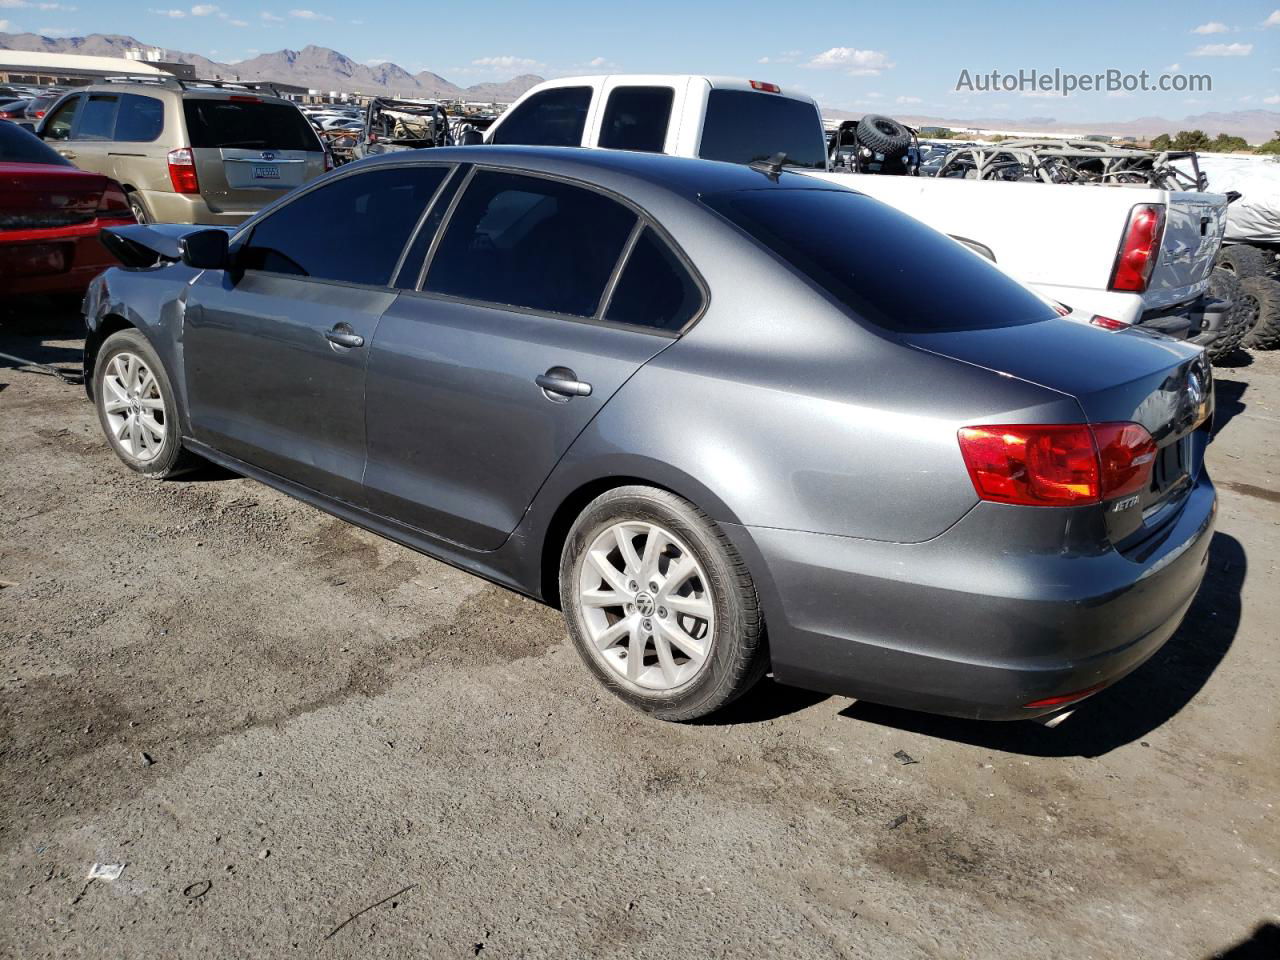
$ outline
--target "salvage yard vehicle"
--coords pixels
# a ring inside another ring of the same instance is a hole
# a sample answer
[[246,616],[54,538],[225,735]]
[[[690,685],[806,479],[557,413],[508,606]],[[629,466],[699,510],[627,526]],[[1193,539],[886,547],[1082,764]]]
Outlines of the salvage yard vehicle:
[[0,297],[22,294],[82,294],[93,277],[116,262],[98,240],[103,227],[130,225],[134,220],[122,188],[110,178],[78,170],[28,131],[10,122],[0,120]]
[[85,381],[110,445],[129,468],[154,478],[173,476],[203,456],[419,551],[563,608],[574,643],[593,674],[628,703],[666,720],[691,720],[731,703],[770,669],[779,681],[919,709],[994,720],[1039,717],[1087,697],[1139,666],[1174,633],[1201,582],[1217,507],[1204,462],[1213,406],[1212,376],[1200,350],[1138,331],[1112,334],[1062,318],[1040,298],[952,240],[859,193],[793,173],[630,152],[478,146],[398,153],[343,167],[233,230],[135,226],[110,233],[120,258],[142,268],[109,270],[86,295]]
[[1212,355],[1224,356],[1235,350],[1243,333],[1229,303],[1208,293],[1213,263],[1226,225],[1226,198],[1215,194],[1164,189],[1082,190],[1035,184],[856,174],[832,164],[826,135],[815,101],[767,82],[684,75],[615,75],[559,78],[535,86],[511,106],[485,134],[487,143],[595,147],[647,151],[741,163],[761,162],[781,153],[785,167],[848,186],[882,201],[990,256],[1005,272],[1106,330],[1139,325],[1204,346]]
[[233,84],[146,78],[123,78],[75,89],[52,107],[37,133],[80,168],[110,176],[123,185],[137,221],[236,225],[286,192],[323,174],[330,164],[316,133],[297,106],[286,100]]

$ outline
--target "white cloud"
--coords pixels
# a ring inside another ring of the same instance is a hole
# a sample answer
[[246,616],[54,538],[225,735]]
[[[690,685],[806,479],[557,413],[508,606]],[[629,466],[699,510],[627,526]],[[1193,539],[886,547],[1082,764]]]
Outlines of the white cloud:
[[1273,94],[1264,98],[1262,102],[1269,105],[1275,105],[1280,104],[1280,94]]
[[228,18],[227,21],[230,25],[240,28],[244,28],[249,26],[248,22],[240,19]]
[[604,57],[598,56],[588,61],[588,66],[597,68],[607,66],[610,62]]
[[362,25],[366,22],[362,19],[354,19],[349,22],[353,25]]
[[1114,90],[1106,93],[1106,97],[1114,99],[1129,99],[1133,97],[1133,94],[1123,90]]
[[260,13],[260,17],[263,21],[276,23],[283,22],[284,18],[269,12],[265,12]]
[[78,31],[68,28],[48,26],[37,28],[36,33],[41,36],[53,38],[64,38],[78,35]]
[[198,4],[191,7],[190,12],[192,16],[201,17],[213,15],[218,13],[219,9],[216,5],[208,4]]
[[0,0],[0,9],[32,9],[46,11],[59,11],[74,12],[79,8],[72,6],[67,6],[54,2],[30,2],[30,0]]
[[391,57],[376,57],[362,61],[366,66],[373,67],[386,63],[391,62]]
[[1191,52],[1192,56],[1202,57],[1207,56],[1230,57],[1241,57],[1251,55],[1253,44],[1232,43],[1230,44],[1212,44],[1201,46]]
[[897,104],[919,104],[923,102],[922,98],[911,96],[899,96],[895,99]]
[[1262,25],[1264,28],[1275,27],[1280,27],[1280,8],[1271,13],[1263,23]]
[[842,69],[851,75],[879,75],[882,71],[893,67],[894,63],[890,61],[887,52],[844,47],[834,47],[814,56],[806,66],[819,69]]
[[178,9],[150,9],[149,12],[158,15],[174,19],[186,18],[186,11]]
[[789,64],[794,62],[802,55],[802,51],[794,50],[788,50],[776,56],[763,56],[758,59],[756,63],[763,64]]
[[308,9],[290,9],[289,16],[296,19],[311,21],[332,21],[334,17]]
[[0,32],[18,32],[17,26],[8,20],[0,19]]
[[1197,26],[1190,31],[1195,34],[1208,35],[1230,32],[1230,28],[1225,24],[1220,22],[1213,21]]
[[501,69],[538,68],[545,66],[538,61],[532,59],[510,56],[493,56],[475,59],[471,62],[473,66]]
[[1252,95],[1245,95],[1238,98],[1239,102],[1245,103],[1253,101]]
[[1180,63],[1175,62],[1169,65],[1164,68],[1163,72],[1168,73],[1174,73],[1180,71]]

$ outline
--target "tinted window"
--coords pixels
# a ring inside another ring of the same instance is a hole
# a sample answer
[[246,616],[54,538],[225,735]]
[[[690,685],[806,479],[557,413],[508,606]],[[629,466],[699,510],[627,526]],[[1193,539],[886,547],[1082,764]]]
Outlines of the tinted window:
[[789,165],[824,168],[826,163],[824,131],[818,113],[812,104],[769,93],[712,89],[709,96],[699,154],[701,158],[745,164],[783,152]]
[[557,146],[580,146],[592,92],[591,87],[567,87],[549,89],[531,97],[512,111],[495,130],[492,143],[505,144]]
[[68,161],[34,135],[15,124],[0,121],[0,162],[29,163],[38,163],[71,166]]
[[622,205],[598,193],[551,180],[487,171],[476,174],[454,211],[428,271],[425,289],[444,294],[583,317],[595,316],[603,292],[637,217]]
[[697,313],[702,301],[701,292],[686,268],[666,243],[650,228],[645,228],[631,254],[610,300],[605,316],[607,320],[672,331],[680,330]]
[[1038,321],[1055,315],[1042,300],[957,242],[896,211],[862,195],[844,191],[770,189],[717,194],[704,198],[704,202],[738,225],[866,321],[895,331],[926,332],[994,328]]
[[117,114],[114,140],[125,142],[152,142],[162,133],[164,114],[163,103],[158,99],[142,95],[126,94],[121,97]]
[[89,95],[80,112],[80,119],[75,131],[75,139],[98,140],[110,140],[114,134],[115,120],[119,97],[115,95]]
[[674,94],[671,87],[618,87],[610,93],[605,110],[599,142],[600,147],[652,152],[662,152],[664,148]]
[[305,194],[258,223],[241,255],[244,268],[315,278],[386,286],[412,229],[447,171],[444,167],[417,166],[405,168],[377,170],[345,177]]
[[69,138],[77,108],[82,100],[81,96],[74,96],[64,103],[47,119],[43,128],[43,134],[46,139],[57,140],[64,140]]
[[190,145],[195,148],[235,148],[308,151],[319,152],[321,147],[314,129],[297,108],[291,105],[253,100],[221,100],[188,98],[183,103]]

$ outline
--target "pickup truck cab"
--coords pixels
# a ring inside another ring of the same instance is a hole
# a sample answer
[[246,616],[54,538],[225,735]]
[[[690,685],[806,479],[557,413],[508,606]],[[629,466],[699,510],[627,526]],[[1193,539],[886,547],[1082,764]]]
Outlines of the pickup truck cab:
[[707,76],[675,75],[610,75],[561,78],[537,85],[516,101],[485,133],[488,143],[628,149],[748,164],[783,152],[786,166],[857,190],[896,208],[992,258],[1000,268],[1044,296],[1069,307],[1077,318],[1111,328],[1139,324],[1206,345],[1225,324],[1230,303],[1206,296],[1214,260],[1226,227],[1227,199],[1222,195],[1127,186],[1088,187],[859,174],[832,169],[828,161],[825,132],[819,108],[812,98],[766,82]]

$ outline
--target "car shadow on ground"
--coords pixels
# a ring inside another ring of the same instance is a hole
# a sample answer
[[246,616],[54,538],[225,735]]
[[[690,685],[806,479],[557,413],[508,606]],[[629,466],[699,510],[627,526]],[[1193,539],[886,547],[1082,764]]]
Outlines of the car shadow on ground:
[[83,320],[75,310],[55,301],[50,302],[42,298],[23,298],[0,302],[0,352],[21,360],[0,357],[0,367],[38,374],[51,375],[46,371],[39,371],[39,365],[56,367],[66,376],[75,379],[81,375],[82,349],[78,344],[68,345],[57,341],[77,340],[85,335]]
[[1098,757],[1131,742],[1138,741],[1180,712],[1196,695],[1223,660],[1236,635],[1241,615],[1241,590],[1247,571],[1247,558],[1240,541],[1219,532],[1212,538],[1205,580],[1184,621],[1173,637],[1145,664],[1107,690],[1087,700],[1060,725],[1052,729],[1033,722],[993,722],[947,718],[857,701],[842,712],[841,716],[1008,753],[1047,757]]
[[1272,922],[1265,922],[1260,924],[1249,939],[1238,943],[1222,951],[1211,954],[1209,960],[1275,960],[1280,957],[1280,926]]
[[1215,435],[1223,430],[1229,422],[1246,409],[1247,405],[1242,399],[1248,385],[1240,380],[1220,379],[1215,382],[1214,392],[1215,396],[1214,429]]

